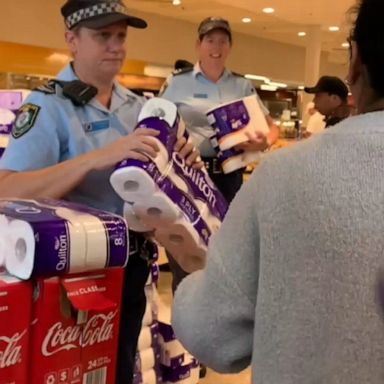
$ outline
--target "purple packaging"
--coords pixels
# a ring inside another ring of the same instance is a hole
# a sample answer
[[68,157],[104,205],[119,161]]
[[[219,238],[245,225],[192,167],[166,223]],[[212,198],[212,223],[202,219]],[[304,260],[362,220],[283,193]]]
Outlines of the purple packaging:
[[54,207],[63,207],[94,216],[100,219],[104,226],[108,241],[108,259],[105,267],[123,267],[128,263],[129,245],[128,227],[125,219],[118,215],[86,206],[81,204],[61,200],[45,199],[40,199],[36,202]]
[[159,332],[163,338],[164,340],[164,342],[169,342],[177,339],[173,329],[171,325],[166,323],[160,322],[159,323]]
[[154,366],[150,367],[150,369],[154,369],[159,366],[160,356],[160,349],[159,345],[156,345],[143,351],[138,351],[136,354],[135,362],[135,366],[134,368],[135,372],[142,372],[143,370],[143,366],[145,366],[145,362],[142,362],[141,359],[140,354],[144,354],[147,352],[151,351],[152,354],[153,352],[154,358]]
[[[11,112],[16,115],[17,111],[21,106],[23,102],[23,96],[22,92],[16,91],[0,91],[0,108],[7,110]],[[0,134],[10,134],[12,130],[13,124],[13,120],[11,123],[5,124],[0,124]]]
[[[11,221],[17,219],[28,223],[32,229],[35,238],[34,251],[34,260],[32,269],[29,276],[17,276],[20,278],[60,276],[66,274],[70,271],[70,245],[71,239],[69,226],[67,221],[57,215],[55,207],[64,207],[76,210],[78,209],[82,212],[92,213],[96,211],[80,205],[71,203],[47,199],[37,200],[10,200],[0,199],[0,213],[6,215]],[[125,266],[128,256],[128,238],[127,226],[124,220],[115,215],[111,215],[105,212],[97,211],[98,217],[104,217],[106,221],[104,223],[106,231],[109,235],[109,258],[106,267],[119,266]],[[117,242],[114,240],[121,239]]]
[[245,105],[241,99],[232,103],[221,106],[207,112],[208,121],[215,130],[216,131],[216,135],[219,141],[223,137],[234,132],[234,131],[241,130],[249,124],[250,120],[249,114]]

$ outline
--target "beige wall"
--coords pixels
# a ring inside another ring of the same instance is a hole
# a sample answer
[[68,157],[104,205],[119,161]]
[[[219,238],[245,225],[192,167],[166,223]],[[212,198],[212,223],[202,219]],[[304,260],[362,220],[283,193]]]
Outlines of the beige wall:
[[[0,0],[0,40],[5,41],[55,48],[64,48],[62,20],[58,10],[64,0]],[[196,25],[151,14],[140,14],[135,11],[136,15],[142,16],[147,19],[150,27],[146,30],[130,30],[128,41],[128,54],[129,58],[171,66],[176,59],[182,58],[194,61],[195,57],[194,47],[196,36]],[[304,75],[304,49],[294,46],[256,38],[246,35],[235,34],[233,51],[229,61],[229,67],[236,71],[243,73],[253,73],[267,76],[277,80],[290,81],[301,83]],[[321,72],[336,75],[343,77],[346,69],[344,65],[330,64],[327,59],[327,54],[322,54]]]

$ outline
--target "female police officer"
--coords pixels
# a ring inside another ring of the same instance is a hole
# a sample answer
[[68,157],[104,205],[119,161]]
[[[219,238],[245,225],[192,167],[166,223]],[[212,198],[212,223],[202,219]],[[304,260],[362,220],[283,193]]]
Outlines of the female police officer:
[[[224,174],[211,143],[210,138],[214,133],[213,129],[208,122],[205,112],[211,108],[217,105],[254,94],[258,99],[270,129],[270,133],[266,136],[259,134],[251,138],[249,142],[241,146],[245,150],[265,150],[278,139],[278,129],[273,123],[268,111],[261,102],[251,82],[240,75],[226,69],[225,64],[231,50],[232,42],[232,33],[228,21],[217,17],[208,17],[201,22],[198,28],[198,38],[196,45],[198,60],[194,67],[190,67],[176,71],[168,78],[161,92],[161,96],[176,103],[185,122],[192,141],[199,149],[211,178],[227,200],[230,203],[242,185],[243,179],[243,169]],[[178,284],[186,274],[175,262],[172,256],[168,255],[169,262],[173,275],[173,290],[175,290]]]
[[[122,213],[122,202],[109,185],[109,176],[114,165],[125,158],[132,158],[146,161],[149,156],[156,155],[157,148],[149,138],[157,133],[148,129],[134,129],[143,100],[114,81],[114,77],[119,73],[126,55],[125,46],[127,27],[145,28],[147,24],[144,20],[130,16],[121,0],[68,0],[61,9],[66,25],[65,39],[73,57],[73,62],[60,73],[57,80],[32,93],[20,110],[16,119],[10,143],[0,163],[0,196],[27,198],[45,197],[62,198],[87,204],[100,209]],[[128,383],[132,381],[135,352],[145,306],[144,286],[148,275],[148,263],[140,255],[144,241],[136,234],[131,241],[133,247],[126,271],[120,335],[117,383]],[[194,162],[199,153],[190,145],[180,140],[176,149],[190,162]]]

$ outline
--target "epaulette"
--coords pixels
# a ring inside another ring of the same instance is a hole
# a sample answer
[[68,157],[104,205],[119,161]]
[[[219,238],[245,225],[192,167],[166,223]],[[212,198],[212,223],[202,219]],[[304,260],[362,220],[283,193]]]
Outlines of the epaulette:
[[235,72],[232,71],[232,73],[234,76],[243,77],[243,78],[246,77],[242,74]]
[[33,91],[41,92],[47,94],[55,94],[56,92],[56,81],[54,80],[49,80],[47,83],[42,85],[38,87],[33,89]]
[[175,76],[187,73],[192,72],[194,68],[192,67],[188,67],[184,68],[181,68],[176,70],[171,73]]
[[98,91],[95,87],[87,84],[79,80],[64,81],[62,80],[50,80],[47,84],[39,87],[34,90],[48,94],[56,94],[56,85],[59,85],[62,89],[62,96],[63,96],[71,100],[75,106],[83,106],[87,104],[91,99],[97,95]]

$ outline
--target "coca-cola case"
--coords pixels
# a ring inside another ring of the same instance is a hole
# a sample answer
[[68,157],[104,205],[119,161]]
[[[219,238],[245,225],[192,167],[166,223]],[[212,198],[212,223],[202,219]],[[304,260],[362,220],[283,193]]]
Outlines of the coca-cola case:
[[31,331],[32,343],[30,384],[109,384],[115,382],[115,372],[118,338],[123,269],[110,269],[99,272],[71,276],[67,278],[53,278],[37,280],[35,287],[33,317]]
[[29,334],[28,332],[31,320],[32,300],[32,284],[28,282],[23,282],[15,278],[6,275],[0,274],[0,384],[29,384],[27,377],[28,362],[29,354]]

